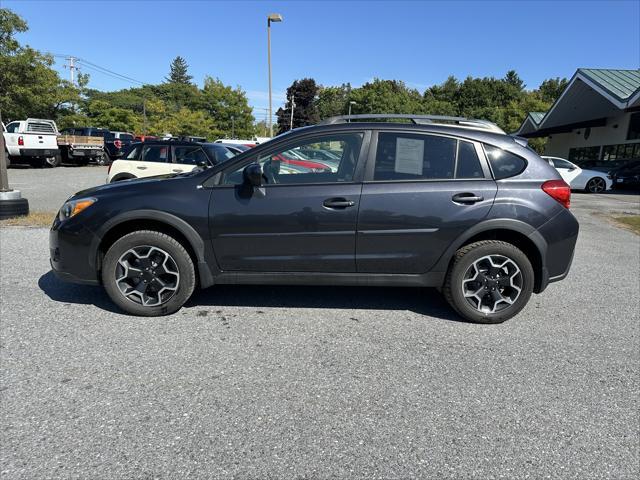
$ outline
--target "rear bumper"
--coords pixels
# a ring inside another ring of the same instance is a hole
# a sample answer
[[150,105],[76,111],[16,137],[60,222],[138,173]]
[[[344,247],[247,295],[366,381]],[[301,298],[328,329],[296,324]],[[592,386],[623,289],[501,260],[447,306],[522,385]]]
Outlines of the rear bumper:
[[93,149],[70,149],[67,154],[72,157],[82,158],[87,157],[96,157],[102,154],[103,150]]
[[560,213],[540,227],[537,231],[544,239],[547,245],[546,251],[543,252],[541,281],[535,293],[541,293],[550,283],[562,280],[568,276],[572,264],[579,231],[579,224],[577,220],[569,210],[564,209]]
[[56,155],[60,152],[58,148],[48,148],[44,149],[19,149],[20,156],[27,157],[51,157]]

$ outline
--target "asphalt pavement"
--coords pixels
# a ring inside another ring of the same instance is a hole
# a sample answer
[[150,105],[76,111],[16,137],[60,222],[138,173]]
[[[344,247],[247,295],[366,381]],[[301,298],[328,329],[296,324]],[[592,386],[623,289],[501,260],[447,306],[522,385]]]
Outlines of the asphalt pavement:
[[582,228],[570,277],[535,296],[520,315],[501,325],[475,325],[460,321],[434,289],[216,286],[196,294],[184,309],[166,318],[141,318],[121,315],[100,288],[63,284],[49,271],[47,229],[7,228],[0,229],[0,475],[1,479],[86,478],[94,479],[259,478],[447,478],[456,479],[525,478],[636,479],[639,473],[639,387],[640,237],[593,214],[606,201],[620,211],[638,208],[637,199],[576,195],[573,206]]

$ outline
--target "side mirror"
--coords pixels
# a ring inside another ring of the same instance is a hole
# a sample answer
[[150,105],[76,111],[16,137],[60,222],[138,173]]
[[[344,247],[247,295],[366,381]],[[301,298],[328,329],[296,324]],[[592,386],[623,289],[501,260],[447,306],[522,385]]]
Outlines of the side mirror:
[[201,168],[205,168],[209,167],[209,163],[205,160],[199,160],[196,165]]
[[256,163],[252,163],[245,167],[243,171],[243,180],[245,184],[255,187],[262,187],[262,177],[263,173],[260,165]]

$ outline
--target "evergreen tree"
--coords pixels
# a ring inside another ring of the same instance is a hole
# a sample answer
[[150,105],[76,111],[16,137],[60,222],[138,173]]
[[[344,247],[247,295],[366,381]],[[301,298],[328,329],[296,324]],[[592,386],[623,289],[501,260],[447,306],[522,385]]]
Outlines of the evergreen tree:
[[165,77],[165,80],[170,83],[176,84],[180,84],[189,85],[193,77],[188,74],[188,65],[185,59],[180,56],[175,57],[170,66],[170,73],[168,77]]

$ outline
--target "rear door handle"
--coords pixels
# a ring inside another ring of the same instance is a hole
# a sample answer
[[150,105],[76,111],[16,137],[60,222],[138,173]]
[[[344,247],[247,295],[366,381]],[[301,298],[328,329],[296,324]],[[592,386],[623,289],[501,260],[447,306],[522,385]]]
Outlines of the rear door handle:
[[324,207],[332,209],[342,209],[355,206],[355,202],[344,198],[332,198],[324,200],[323,204]]
[[181,173],[184,171],[181,169],[173,169],[172,171],[176,173]]
[[452,200],[457,203],[467,204],[471,204],[485,200],[483,196],[476,196],[475,194],[466,192],[464,193],[459,193],[452,196]]
[[148,168],[145,166],[138,166],[135,168],[142,170],[144,170]]

